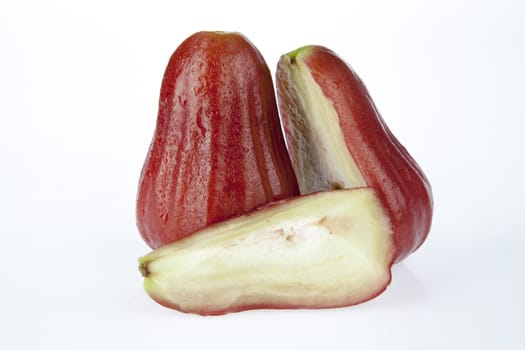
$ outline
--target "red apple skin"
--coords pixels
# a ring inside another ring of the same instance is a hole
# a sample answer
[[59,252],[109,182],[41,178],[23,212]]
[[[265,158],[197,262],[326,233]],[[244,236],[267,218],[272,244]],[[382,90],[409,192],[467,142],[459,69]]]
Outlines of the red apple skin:
[[178,47],[169,60],[162,82],[156,128],[140,177],[136,209],[137,225],[142,237],[152,249],[182,238],[203,227],[249,211],[265,203],[298,195],[298,187],[285,146],[282,134],[271,76],[267,64],[255,46],[239,33],[199,32],[189,37]]
[[[378,111],[364,84],[352,68],[336,54],[328,48],[320,46],[308,46],[309,53],[302,58],[323,93],[332,103],[339,117],[339,122],[348,149],[361,172],[368,186],[375,188],[387,208],[392,221],[397,252],[395,261],[399,262],[418,248],[425,240],[430,230],[433,211],[433,203],[431,187],[424,173],[415,161],[388,128]],[[281,114],[286,137],[292,137],[287,125],[289,123],[286,104],[285,95],[281,93],[287,83],[282,76],[281,62],[277,68],[277,89]],[[280,60],[291,59],[285,55]]]

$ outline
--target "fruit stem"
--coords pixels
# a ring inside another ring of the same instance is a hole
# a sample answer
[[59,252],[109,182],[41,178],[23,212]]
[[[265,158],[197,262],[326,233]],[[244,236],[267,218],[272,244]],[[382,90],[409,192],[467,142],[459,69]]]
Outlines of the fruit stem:
[[141,262],[139,265],[139,270],[142,276],[144,277],[148,277],[150,273],[148,269],[149,262]]
[[297,49],[286,54],[285,55],[289,60],[290,64],[292,64],[292,65],[296,63],[298,55],[306,51],[308,51],[313,47],[311,46],[304,46]]
[[297,49],[285,55],[288,57],[290,64],[294,65],[296,63],[296,59],[298,52],[299,54],[300,49]]

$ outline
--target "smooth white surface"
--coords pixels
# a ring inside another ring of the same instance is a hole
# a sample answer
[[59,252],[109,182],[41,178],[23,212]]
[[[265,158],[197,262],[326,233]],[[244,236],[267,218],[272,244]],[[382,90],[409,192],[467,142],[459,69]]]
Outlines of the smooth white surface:
[[[2,276],[0,280],[0,349],[109,349],[268,348],[421,349],[525,349],[525,274],[523,208],[525,170],[523,158],[525,55],[525,2],[516,1],[348,1],[344,8],[333,0],[296,2],[166,1],[5,1],[0,4],[0,220]],[[148,250],[135,229],[134,204],[138,177],[155,125],[159,87],[167,60],[179,43],[193,32],[204,29],[241,31],[259,47],[273,71],[280,54],[306,44],[324,44],[343,56],[362,77],[389,126],[425,170],[433,185],[435,200],[435,219],[430,237],[419,251],[395,268],[392,285],[382,296],[358,307],[315,311],[253,311],[210,318],[182,314],[158,306],[143,293],[136,259]]]

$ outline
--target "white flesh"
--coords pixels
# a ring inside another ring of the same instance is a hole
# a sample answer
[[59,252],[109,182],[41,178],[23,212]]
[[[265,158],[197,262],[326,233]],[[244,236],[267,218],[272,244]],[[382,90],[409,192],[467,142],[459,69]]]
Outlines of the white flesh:
[[280,104],[280,109],[285,108],[287,117],[284,121],[288,146],[292,148],[290,152],[291,160],[298,179],[300,190],[302,194],[334,189],[363,187],[368,186],[347,147],[339,122],[339,117],[332,103],[324,94],[301,57],[301,51],[293,58],[293,63],[288,59],[281,60],[282,78],[288,80],[287,86],[292,87],[292,89],[280,92],[288,95],[293,102],[293,106]]
[[255,306],[276,307],[328,307],[350,305],[365,301],[379,294],[390,283],[390,268],[394,252],[390,222],[384,209],[372,188],[317,193],[282,202],[240,217],[211,226],[182,240],[160,248],[140,259],[141,270],[146,277],[144,283],[145,289],[155,300],[172,306],[183,311],[207,314],[228,312]]

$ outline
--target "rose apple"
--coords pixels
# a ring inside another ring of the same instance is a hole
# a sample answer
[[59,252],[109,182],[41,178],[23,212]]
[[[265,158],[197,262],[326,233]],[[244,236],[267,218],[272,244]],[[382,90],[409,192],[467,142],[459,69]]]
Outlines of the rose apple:
[[390,269],[395,253],[390,219],[383,205],[372,188],[361,188],[317,193],[284,200],[244,215],[209,226],[183,239],[157,249],[139,260],[146,292],[158,303],[177,310],[206,315],[214,315],[256,308],[323,308],[352,305],[366,301],[380,294],[389,285],[391,278]]
[[199,32],[186,39],[172,55],[165,72],[160,93],[159,109],[156,128],[141,174],[137,202],[137,225],[144,240],[153,248],[172,242],[206,226],[249,211],[265,203],[290,197],[298,194],[298,188],[283,139],[271,76],[267,65],[258,50],[242,34],[219,32]]
[[302,194],[344,188],[373,187],[387,208],[392,221],[397,249],[396,260],[401,260],[419,247],[428,235],[431,224],[433,205],[430,185],[422,170],[391,132],[376,108],[364,84],[350,66],[329,49],[319,46],[307,46],[282,56],[277,67],[277,91],[280,111],[290,156]]

